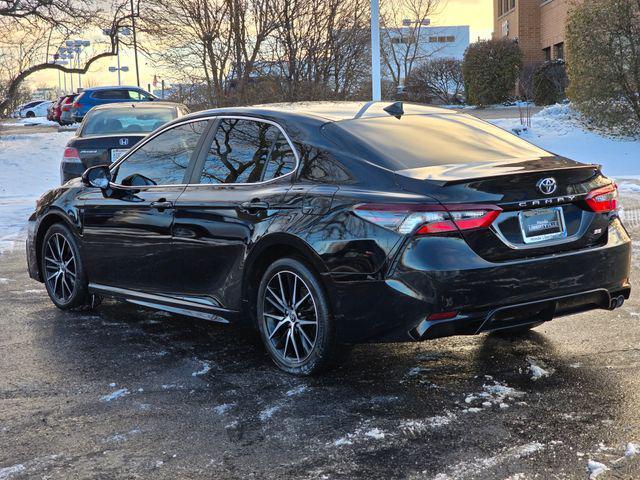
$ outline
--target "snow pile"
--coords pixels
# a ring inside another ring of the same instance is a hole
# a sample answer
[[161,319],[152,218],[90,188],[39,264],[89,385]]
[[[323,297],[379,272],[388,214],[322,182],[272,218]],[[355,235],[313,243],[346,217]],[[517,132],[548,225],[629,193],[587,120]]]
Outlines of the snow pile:
[[26,230],[27,219],[34,210],[36,200],[46,191],[60,184],[59,168],[65,146],[68,140],[72,137],[73,133],[49,133],[47,134],[11,135],[0,135],[0,226],[0,253],[14,248],[17,241],[24,239]]
[[589,474],[589,479],[592,480],[596,479],[600,475],[610,469],[605,465],[597,461],[589,460],[587,467],[587,471]]
[[435,476],[435,480],[453,480],[473,478],[486,478],[485,471],[492,468],[502,465],[511,465],[514,461],[524,457],[530,456],[544,449],[544,445],[538,442],[534,442],[509,448],[491,457],[476,458],[450,466],[446,469],[446,473],[440,473]]
[[286,396],[297,396],[303,393],[309,388],[305,385],[301,385],[299,386],[289,390],[286,392]]
[[197,371],[193,372],[192,375],[194,377],[204,375],[210,371],[211,370],[211,366],[209,362],[205,361],[200,361],[201,364],[201,368]]
[[492,384],[483,384],[483,392],[466,395],[464,402],[469,406],[462,411],[468,413],[478,413],[484,408],[490,408],[494,406],[504,409],[509,408],[509,403],[525,395],[525,393],[517,390],[503,383],[494,380]]
[[0,468],[0,480],[2,480],[7,479],[15,474],[22,472],[26,470],[26,467],[22,464],[18,464],[8,467]]
[[272,418],[272,416],[282,408],[282,406],[280,405],[275,405],[270,407],[269,407],[260,412],[259,416],[260,420],[264,422]]
[[626,447],[625,453],[625,457],[633,457],[639,454],[640,454],[640,444],[631,442],[629,442]]
[[101,397],[100,400],[104,402],[110,402],[110,401],[118,399],[130,393],[128,389],[127,388],[123,388],[113,392],[110,394]]
[[537,381],[543,378],[548,377],[556,371],[552,368],[548,367],[534,357],[528,356],[527,360],[529,364],[529,370],[531,373],[531,380]]
[[416,419],[401,421],[400,428],[405,435],[412,436],[417,436],[429,430],[441,428],[448,425],[456,419],[456,415],[448,411],[445,415],[439,415],[423,419]]
[[333,442],[333,446],[340,446],[351,445],[355,443],[367,442],[374,440],[381,440],[390,435],[379,428],[363,427],[359,427],[356,431],[339,438]]
[[617,178],[640,176],[640,164],[637,160],[640,156],[640,140],[609,137],[588,130],[580,123],[578,114],[568,105],[555,105],[546,108],[532,117],[532,127],[523,132],[519,118],[489,120],[495,125],[512,132],[517,129],[524,139],[548,151],[582,162],[602,165],[605,174]]

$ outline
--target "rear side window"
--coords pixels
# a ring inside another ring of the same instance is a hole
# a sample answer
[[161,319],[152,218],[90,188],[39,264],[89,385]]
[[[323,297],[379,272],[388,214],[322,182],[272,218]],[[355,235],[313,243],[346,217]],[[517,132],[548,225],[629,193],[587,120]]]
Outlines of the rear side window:
[[98,99],[116,99],[125,100],[130,99],[129,91],[125,90],[98,90],[93,93],[92,97]]
[[134,152],[118,166],[114,182],[127,186],[162,185],[174,185],[183,183],[186,170],[196,149],[198,142],[208,123],[207,119],[180,125],[165,131],[148,142]]
[[243,183],[254,183],[276,178],[292,171],[295,167],[295,157],[288,142],[276,125],[264,122],[242,119],[222,119],[205,160],[204,166],[201,176],[200,183],[218,184]]
[[94,110],[89,112],[85,120],[82,132],[80,136],[104,135],[124,133],[148,133],[156,129],[177,116],[177,112],[175,108],[162,108],[156,107],[152,108],[136,107],[127,106],[120,108],[111,108],[104,110]]

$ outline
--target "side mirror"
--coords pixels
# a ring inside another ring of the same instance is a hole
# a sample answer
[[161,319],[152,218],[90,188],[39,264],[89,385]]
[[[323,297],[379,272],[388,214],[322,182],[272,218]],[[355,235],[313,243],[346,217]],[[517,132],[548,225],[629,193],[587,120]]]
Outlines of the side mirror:
[[103,190],[108,188],[111,181],[111,174],[108,165],[97,165],[89,168],[83,173],[82,178],[82,182],[84,185],[99,188]]

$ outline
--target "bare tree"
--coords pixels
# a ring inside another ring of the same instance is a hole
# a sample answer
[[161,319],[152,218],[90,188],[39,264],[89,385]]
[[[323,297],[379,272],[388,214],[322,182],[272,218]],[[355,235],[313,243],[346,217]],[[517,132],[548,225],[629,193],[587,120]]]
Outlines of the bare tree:
[[381,17],[383,25],[381,30],[382,50],[382,59],[389,75],[396,87],[401,85],[403,80],[411,75],[413,68],[417,65],[424,62],[443,47],[425,48],[425,28],[430,18],[435,16],[441,11],[447,0],[387,0],[382,4]]
[[405,93],[409,99],[425,103],[429,103],[435,99],[444,104],[448,104],[459,103],[464,91],[464,82],[462,72],[462,61],[452,58],[444,58],[430,60],[414,68],[410,76],[406,80],[405,87]]
[[[10,13],[0,17],[0,53],[3,59],[0,66],[0,114],[6,113],[8,109],[14,102],[22,84],[30,75],[45,70],[57,70],[62,72],[83,74],[87,72],[92,64],[105,57],[116,55],[118,51],[117,31],[131,19],[127,0],[119,0],[123,3],[112,5],[109,13],[85,3],[75,5],[73,15],[67,15],[64,9],[72,7],[71,0],[58,3],[54,0],[44,3],[32,0],[33,6],[26,2],[18,2],[8,6],[6,1],[4,7]],[[95,44],[83,64],[77,67],[67,66],[56,63],[53,54],[71,38],[81,31],[107,25],[110,34],[103,44]]]
[[209,105],[218,106],[269,101],[326,98],[343,98],[357,91],[368,70],[366,58],[368,47],[368,0],[160,0],[144,9],[149,15],[143,22],[143,28],[156,47],[150,52],[153,58],[169,69],[176,71],[174,82],[207,85]]

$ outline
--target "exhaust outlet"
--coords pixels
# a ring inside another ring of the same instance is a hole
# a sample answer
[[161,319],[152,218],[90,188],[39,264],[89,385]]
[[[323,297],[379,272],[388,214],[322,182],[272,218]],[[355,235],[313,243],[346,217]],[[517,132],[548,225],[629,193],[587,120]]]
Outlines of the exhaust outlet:
[[620,295],[610,300],[610,305],[609,309],[612,310],[622,307],[625,301],[624,296]]

